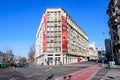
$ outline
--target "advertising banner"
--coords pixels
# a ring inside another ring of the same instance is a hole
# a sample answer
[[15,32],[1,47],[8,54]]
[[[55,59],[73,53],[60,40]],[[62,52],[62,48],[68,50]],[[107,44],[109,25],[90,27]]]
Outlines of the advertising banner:
[[67,21],[66,17],[62,16],[61,15],[62,27],[62,51],[63,53],[67,53],[68,51],[68,41],[67,37],[68,37],[67,25]]
[[47,39],[47,34],[46,36],[47,30],[47,19],[46,15],[44,15],[43,20],[43,52],[46,52],[47,41],[46,43]]

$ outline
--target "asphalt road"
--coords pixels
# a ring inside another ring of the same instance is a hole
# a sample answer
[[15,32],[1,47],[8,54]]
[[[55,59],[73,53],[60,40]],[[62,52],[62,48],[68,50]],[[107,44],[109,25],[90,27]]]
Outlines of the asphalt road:
[[35,66],[31,65],[29,67],[21,68],[17,68],[13,70],[16,71],[20,73],[25,76],[28,80],[54,80],[59,77],[64,76],[68,74],[72,73],[76,71],[78,71],[82,69],[84,69],[92,65],[97,64],[93,62],[84,62],[80,63],[66,65],[60,66],[61,65],[55,66],[41,66],[33,65]]
[[[89,75],[87,74],[91,73],[91,71],[90,71],[86,73],[85,72],[89,70],[90,70],[89,67],[92,66],[97,65],[97,66],[99,65],[94,62],[83,62],[81,63],[71,64],[67,65],[59,66],[61,65],[55,66],[43,66],[31,65],[25,66],[22,68],[9,69],[7,68],[0,68],[0,80],[55,80],[70,74],[74,72],[75,74],[76,70],[78,72],[80,72],[80,74],[77,74],[78,76],[83,74],[81,74],[81,73],[85,73],[84,76]],[[96,73],[89,78],[89,80],[120,80],[120,66],[117,67],[112,69],[107,69],[109,68],[105,67],[102,69],[101,69]],[[92,71],[95,69],[95,67],[93,70],[91,69]],[[72,76],[73,78],[74,73]],[[76,73],[75,75],[76,77]]]
[[8,69],[4,68],[6,69],[0,69],[0,80],[54,80],[58,78],[59,77],[67,75],[76,71],[78,71],[82,69],[88,68],[88,67],[97,64],[94,62],[81,62],[83,63],[78,63],[66,65],[60,66],[61,65],[55,66],[42,66],[32,65],[26,66],[22,68]]
[[29,80],[26,78],[21,74],[11,69],[5,68],[0,68],[0,80]]

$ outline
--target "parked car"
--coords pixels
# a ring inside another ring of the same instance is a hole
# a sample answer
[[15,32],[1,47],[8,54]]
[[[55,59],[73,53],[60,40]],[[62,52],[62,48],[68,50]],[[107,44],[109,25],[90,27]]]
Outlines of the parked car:
[[11,66],[17,67],[17,63],[13,62],[11,62]]
[[0,68],[10,67],[12,65],[9,63],[4,63],[0,62]]
[[26,64],[23,62],[19,62],[17,65],[17,67],[22,67]]

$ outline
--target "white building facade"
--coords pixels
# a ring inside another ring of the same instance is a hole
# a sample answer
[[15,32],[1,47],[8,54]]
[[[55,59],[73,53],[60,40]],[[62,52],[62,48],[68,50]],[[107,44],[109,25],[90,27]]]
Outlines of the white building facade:
[[47,8],[44,13],[38,29],[38,31],[36,35],[36,52],[35,56],[37,64],[50,65],[68,64],[73,63],[80,62],[80,58],[85,59],[89,56],[88,36],[87,35],[74,21],[62,8]]
[[90,44],[89,45],[89,58],[90,60],[94,60],[99,59],[98,50],[97,46],[94,42]]

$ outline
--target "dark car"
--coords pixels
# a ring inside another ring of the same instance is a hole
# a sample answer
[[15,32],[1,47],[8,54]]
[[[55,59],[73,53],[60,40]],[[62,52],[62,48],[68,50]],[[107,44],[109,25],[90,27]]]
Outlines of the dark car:
[[11,62],[11,66],[17,67],[17,63],[13,62]]
[[18,65],[18,67],[22,67],[26,64],[24,62],[20,62],[16,65]]

